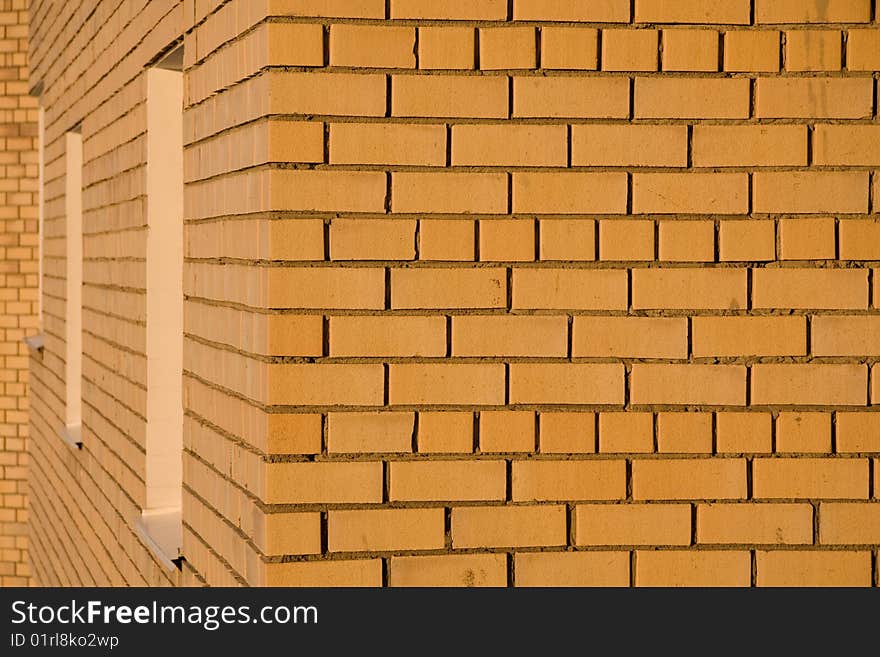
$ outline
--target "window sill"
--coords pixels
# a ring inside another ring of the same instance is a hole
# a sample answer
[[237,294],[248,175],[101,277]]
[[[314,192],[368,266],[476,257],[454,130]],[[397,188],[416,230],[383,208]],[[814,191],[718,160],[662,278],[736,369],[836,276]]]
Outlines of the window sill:
[[34,335],[23,338],[22,340],[28,347],[31,352],[35,355],[42,356],[44,348],[44,336],[41,334]]
[[182,535],[182,516],[180,508],[166,508],[168,509],[145,510],[140,516],[135,519],[134,526],[136,532],[150,550],[168,571],[180,570]]
[[74,449],[82,450],[81,425],[64,426],[59,432],[59,435],[64,442]]

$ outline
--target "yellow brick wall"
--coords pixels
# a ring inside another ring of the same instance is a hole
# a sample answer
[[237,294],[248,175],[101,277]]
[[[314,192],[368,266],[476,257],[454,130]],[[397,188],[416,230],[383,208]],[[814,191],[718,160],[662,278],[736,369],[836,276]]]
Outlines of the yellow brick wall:
[[35,104],[28,94],[27,72],[28,14],[25,0],[3,0],[0,4],[0,586],[26,585],[29,580],[26,492],[28,417],[27,393],[28,367],[27,348],[21,339],[36,332],[38,257],[37,205],[38,169],[36,145],[37,123]]
[[[877,105],[880,25],[873,0],[511,0],[231,0],[106,3],[32,7],[31,75],[45,81],[47,115],[46,352],[33,366],[32,556],[37,582],[299,585],[876,585],[880,528],[880,296],[880,122]],[[179,35],[185,35],[185,131],[184,569],[169,579],[130,530],[143,496],[144,65]],[[85,146],[84,449],[74,454],[54,436],[63,406],[63,132],[82,119]],[[51,43],[66,43],[66,58],[50,57]]]
[[[32,574],[37,585],[167,585],[191,582],[191,571],[167,571],[132,529],[144,501],[145,327],[144,253],[146,238],[145,162],[146,154],[146,65],[181,37],[186,25],[183,3],[176,0],[141,0],[128,2],[30,2],[30,82],[42,87],[39,101],[45,112],[43,304],[44,352],[31,358],[31,384],[29,501]],[[65,322],[66,222],[65,211],[66,133],[80,123],[83,142],[83,283],[82,450],[73,449],[58,436],[65,422]]]

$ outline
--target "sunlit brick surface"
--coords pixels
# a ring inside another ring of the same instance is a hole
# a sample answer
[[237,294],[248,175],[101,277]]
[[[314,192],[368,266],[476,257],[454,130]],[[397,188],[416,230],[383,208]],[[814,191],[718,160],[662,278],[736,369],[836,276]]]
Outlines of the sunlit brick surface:
[[[880,21],[871,0],[534,0],[128,1],[31,4],[30,82],[42,81],[46,111],[45,354],[31,360],[31,559],[38,584],[650,586],[877,585],[880,367],[880,130],[877,102]],[[184,557],[182,572],[168,574],[131,529],[144,500],[145,68],[183,34],[185,47]],[[64,132],[81,121],[84,144],[84,318],[83,451],[74,453],[56,437],[63,413]],[[19,212],[33,214],[32,180]]]

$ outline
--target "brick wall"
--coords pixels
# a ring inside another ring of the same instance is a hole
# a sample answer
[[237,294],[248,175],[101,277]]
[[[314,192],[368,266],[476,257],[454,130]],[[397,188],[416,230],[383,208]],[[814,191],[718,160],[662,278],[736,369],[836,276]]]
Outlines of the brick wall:
[[27,348],[21,339],[36,332],[38,257],[37,208],[37,162],[36,145],[37,119],[34,100],[28,96],[27,73],[27,10],[25,0],[1,0],[0,5],[0,586],[24,585],[28,582],[26,486],[27,396]]
[[[31,382],[29,502],[32,573],[37,585],[167,585],[187,582],[186,576],[166,569],[133,530],[145,497],[144,415],[146,402],[144,344],[146,211],[145,186],[146,134],[146,65],[182,36],[185,26],[183,2],[172,0],[53,2],[37,0],[30,3],[30,82],[42,87],[39,101],[45,112],[43,303],[44,351],[31,357]],[[66,134],[77,128],[82,136],[83,287],[82,292],[82,450],[71,447],[59,435],[65,424],[66,258]]]
[[[580,1],[199,0],[191,2],[86,3],[86,9],[35,3],[32,66],[47,86],[47,154],[60,163],[63,130],[82,119],[85,148],[84,446],[74,454],[54,437],[63,382],[58,377],[64,203],[50,201],[55,251],[47,254],[46,353],[34,367],[33,566],[39,582],[200,583],[212,585],[671,585],[878,584],[880,428],[880,313],[876,288],[880,257],[880,123],[877,113],[880,25],[872,0]],[[165,577],[129,528],[143,489],[143,91],[142,66],[185,32],[185,134],[184,565],[181,577]],[[67,61],[48,56],[51,42],[69,43]],[[61,164],[46,186],[59,199]]]

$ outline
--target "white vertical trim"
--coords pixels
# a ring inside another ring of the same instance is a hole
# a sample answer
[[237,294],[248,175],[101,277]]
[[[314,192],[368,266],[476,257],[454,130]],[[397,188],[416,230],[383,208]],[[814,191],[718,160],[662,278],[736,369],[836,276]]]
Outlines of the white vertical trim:
[[65,371],[66,393],[65,423],[68,427],[81,426],[82,330],[83,234],[82,229],[82,168],[83,164],[82,143],[82,135],[76,132],[67,132],[66,137],[66,173],[65,196],[66,231],[66,310],[65,314],[66,336]]
[[45,111],[43,107],[39,107],[38,112],[38,251],[37,255],[38,269],[37,315],[39,332],[42,333],[44,329],[43,318],[43,286],[44,220],[45,193],[44,188],[45,146]]
[[[146,179],[147,203],[146,288],[147,421],[146,432],[146,500],[144,520],[180,509],[182,501],[182,449],[183,413],[182,390],[183,340],[183,76],[181,71],[152,68],[147,71],[147,156]],[[179,521],[175,531],[166,531],[153,539],[161,540],[163,552],[176,558],[182,537]]]

